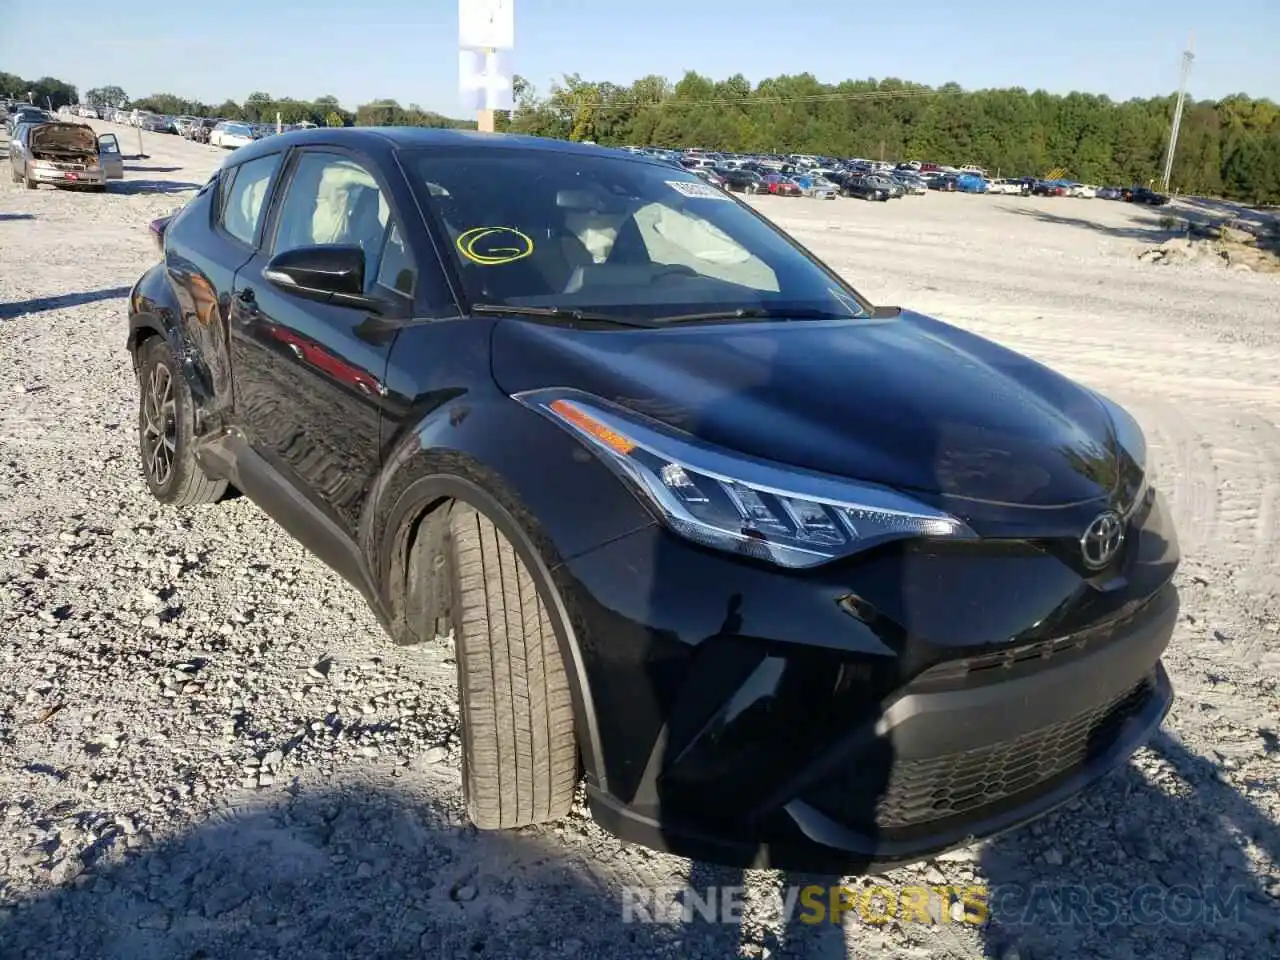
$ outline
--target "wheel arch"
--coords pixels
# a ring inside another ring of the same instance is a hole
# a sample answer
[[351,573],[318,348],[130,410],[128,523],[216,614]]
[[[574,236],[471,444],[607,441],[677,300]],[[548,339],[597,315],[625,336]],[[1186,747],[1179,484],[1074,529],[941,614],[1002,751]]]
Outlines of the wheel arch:
[[136,373],[138,368],[140,351],[146,341],[157,337],[166,340],[172,351],[175,342],[158,317],[150,313],[141,312],[130,314],[126,345]]
[[197,434],[204,433],[207,413],[214,395],[212,384],[207,373],[184,336],[179,323],[181,311],[173,292],[163,277],[164,265],[160,263],[143,275],[130,293],[128,328],[126,343],[135,374],[138,369],[140,349],[145,342],[155,337],[164,338],[192,395]]
[[501,478],[477,462],[451,464],[451,473],[428,473],[412,481],[399,496],[387,517],[386,537],[376,561],[378,578],[390,616],[392,637],[399,643],[419,642],[410,624],[408,581],[411,570],[410,558],[425,537],[447,537],[449,512],[455,503],[467,504],[488,518],[509,541],[535,581],[551,614],[557,644],[569,680],[579,752],[587,782],[594,787],[607,789],[596,711],[574,620],[555,581],[554,570],[561,562],[551,541],[542,533],[535,517],[524,506]]

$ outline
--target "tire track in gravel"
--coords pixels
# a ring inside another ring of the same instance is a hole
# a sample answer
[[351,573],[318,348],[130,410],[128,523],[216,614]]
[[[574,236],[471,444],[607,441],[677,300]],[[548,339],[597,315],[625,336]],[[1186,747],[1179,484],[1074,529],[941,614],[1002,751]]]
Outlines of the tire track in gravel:
[[1214,457],[1207,452],[1203,436],[1177,406],[1157,397],[1129,394],[1132,398],[1126,404],[1148,434],[1149,456],[1157,478],[1170,506],[1173,521],[1183,554],[1196,554],[1217,541],[1220,487]]

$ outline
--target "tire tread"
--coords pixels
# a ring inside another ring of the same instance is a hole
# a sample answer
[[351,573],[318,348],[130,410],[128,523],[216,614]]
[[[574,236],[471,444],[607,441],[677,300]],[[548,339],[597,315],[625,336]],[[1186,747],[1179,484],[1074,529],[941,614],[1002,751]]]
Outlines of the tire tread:
[[574,720],[568,679],[545,604],[528,569],[494,523],[471,508],[458,507],[449,520],[456,574],[455,634],[466,753],[465,771],[468,813],[478,828],[508,829],[562,818],[572,808],[578,773]]

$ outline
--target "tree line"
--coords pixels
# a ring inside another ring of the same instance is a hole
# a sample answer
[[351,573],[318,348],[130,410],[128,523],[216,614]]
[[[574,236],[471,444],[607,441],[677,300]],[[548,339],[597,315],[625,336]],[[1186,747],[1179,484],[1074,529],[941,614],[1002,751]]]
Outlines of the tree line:
[[[772,78],[753,84],[740,74],[719,82],[690,71],[676,83],[651,75],[628,85],[589,81],[575,74],[564,77],[542,97],[526,82],[516,79],[516,110],[497,124],[502,130],[610,144],[689,147],[740,152],[801,153],[872,159],[929,161],[955,165],[975,164],[1005,176],[1042,176],[1058,168],[1074,179],[1097,184],[1145,184],[1162,176],[1176,96],[1115,101],[1105,96],[1076,92],[1060,95],[1017,88],[968,91],[953,83],[934,88],[893,78],[823,83],[808,74]],[[1229,197],[1250,202],[1280,202],[1280,104],[1239,94],[1216,101],[1186,101],[1170,184],[1179,192]]]
[[323,126],[351,126],[398,125],[432,127],[475,128],[475,122],[450,118],[411,103],[405,106],[390,98],[359,105],[353,112],[342,107],[335,96],[328,95],[309,100],[273,96],[265,92],[253,92],[241,103],[228,99],[219,104],[206,103],[167,93],[155,93],[133,99],[119,86],[110,85],[86,90],[82,100],[77,87],[51,77],[30,81],[9,73],[0,72],[0,95],[33,102],[53,109],[82,102],[98,108],[139,109],[170,116],[195,116],[268,123],[274,123],[278,117],[286,125],[306,121]]
[[[822,83],[809,74],[770,78],[753,84],[740,74],[718,81],[689,71],[677,83],[653,74],[625,86],[567,75],[541,96],[524,78],[515,78],[516,109],[495,118],[498,130],[601,143],[703,148],[744,152],[805,153],[874,159],[917,159],[957,165],[973,163],[1005,176],[1042,175],[1056,169],[1075,179],[1091,183],[1145,184],[1162,176],[1175,96],[1116,101],[1104,96],[1077,92],[1061,95],[1018,88],[966,91],[956,84],[931,87],[893,78]],[[1215,101],[1186,101],[1170,185],[1179,192],[1227,197],[1252,203],[1280,202],[1280,104],[1238,93]],[[136,107],[166,114],[188,114],[263,122],[311,122],[323,125],[402,125],[473,128],[475,124],[388,99],[370,102],[348,112],[330,95],[306,101],[254,92],[243,103],[206,104],[163,93],[131,100],[119,86],[87,90],[84,100],[97,106]],[[33,82],[0,72],[0,93],[60,105],[79,101],[77,88],[49,76]]]

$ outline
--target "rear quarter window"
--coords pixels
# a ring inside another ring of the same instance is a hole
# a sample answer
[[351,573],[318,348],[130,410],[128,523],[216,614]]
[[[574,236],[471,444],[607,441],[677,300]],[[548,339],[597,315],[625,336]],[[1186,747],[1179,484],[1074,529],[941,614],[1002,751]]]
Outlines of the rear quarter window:
[[239,164],[224,171],[218,206],[218,224],[225,233],[248,246],[255,246],[266,207],[266,199],[281,162],[281,155],[277,153],[261,157]]

